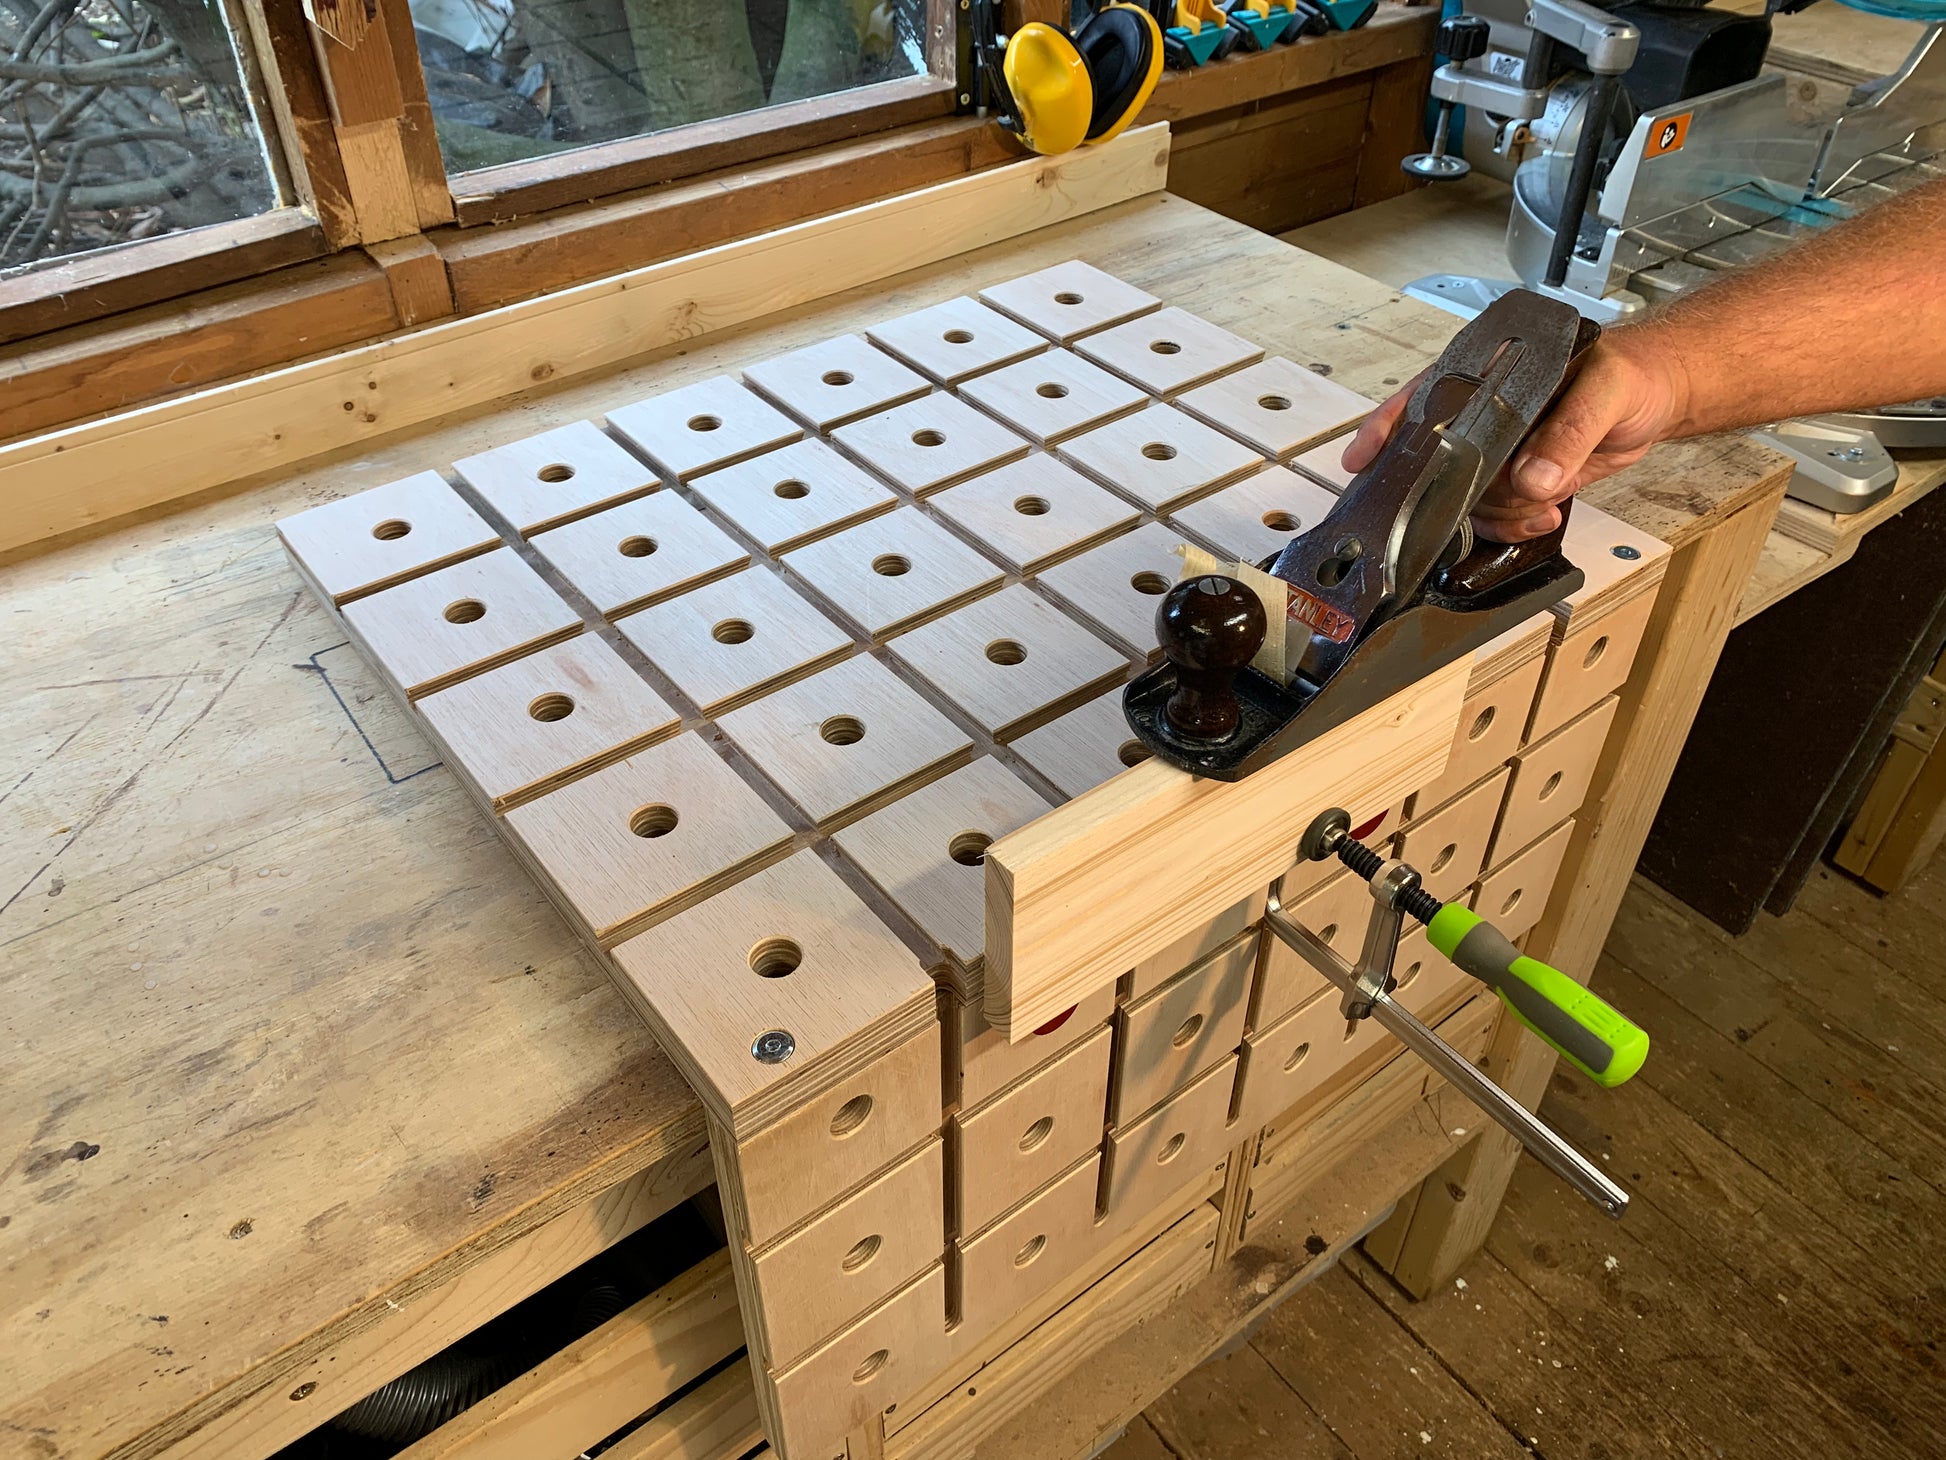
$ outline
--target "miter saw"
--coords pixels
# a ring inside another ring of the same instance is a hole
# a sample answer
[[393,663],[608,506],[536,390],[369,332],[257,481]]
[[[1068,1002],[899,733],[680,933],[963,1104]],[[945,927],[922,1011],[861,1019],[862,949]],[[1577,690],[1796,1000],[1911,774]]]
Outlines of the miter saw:
[[[1794,115],[1783,73],[1762,73],[1771,20],[1688,5],[1626,3],[1602,7],[1577,0],[1467,0],[1466,12],[1442,21],[1438,53],[1448,58],[1431,81],[1439,112],[1432,149],[1404,160],[1407,173],[1439,182],[1480,170],[1514,185],[1507,249],[1519,282],[1435,274],[1408,284],[1405,292],[1465,316],[1521,285],[1566,302],[1602,323],[1627,318],[1728,268],[1753,261],[1911,186],[1946,176],[1946,25],[1929,25],[1897,72],[1858,88],[1833,116]],[[1756,433],[1800,462],[1791,495],[1837,512],[1861,510],[1891,490],[1897,473],[1885,446],[1946,446],[1946,399],[1776,425]],[[1946,5],[1932,0],[1846,0],[1861,9],[1946,21]]]

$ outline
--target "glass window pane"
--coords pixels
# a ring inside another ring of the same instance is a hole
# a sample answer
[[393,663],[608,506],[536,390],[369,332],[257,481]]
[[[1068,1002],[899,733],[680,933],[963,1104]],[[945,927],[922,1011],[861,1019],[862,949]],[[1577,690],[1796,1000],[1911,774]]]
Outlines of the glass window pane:
[[223,8],[213,0],[0,0],[0,271],[59,256],[264,213],[281,202]]
[[449,172],[459,172],[669,128],[925,73],[925,0],[410,0],[437,133]]

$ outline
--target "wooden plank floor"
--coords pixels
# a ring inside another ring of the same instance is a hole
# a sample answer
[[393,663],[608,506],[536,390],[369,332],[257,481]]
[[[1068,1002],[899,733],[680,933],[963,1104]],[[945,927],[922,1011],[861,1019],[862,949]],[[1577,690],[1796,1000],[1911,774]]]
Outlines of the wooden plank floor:
[[1794,911],[1734,941],[1639,879],[1627,896],[1598,973],[1598,986],[1650,1029],[1655,1045],[1642,1075],[1613,1094],[1558,1075],[1542,1113],[1621,1177],[1636,1199],[1622,1224],[1605,1220],[1530,1160],[1523,1160],[1488,1244],[1448,1291],[1412,1304],[1359,1252],[1275,1310],[1244,1346],[1191,1372],[1105,1453],[1112,1460],[1373,1460],[1418,1457],[1620,1460],[1624,1457],[1935,1457],[1946,1452],[1946,1199],[1946,855],[1886,900],[1821,867]]

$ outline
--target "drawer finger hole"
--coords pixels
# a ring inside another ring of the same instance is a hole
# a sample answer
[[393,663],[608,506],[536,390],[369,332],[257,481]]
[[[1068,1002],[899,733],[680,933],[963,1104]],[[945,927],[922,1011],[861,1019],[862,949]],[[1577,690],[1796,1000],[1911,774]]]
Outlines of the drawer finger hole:
[[1045,1249],[1047,1244],[1047,1237],[1045,1233],[1035,1235],[1018,1250],[1014,1259],[1014,1267],[1025,1268],[1037,1259]]
[[1029,1153],[1038,1148],[1048,1140],[1056,1126],[1054,1116],[1043,1116],[1036,1120],[1024,1131],[1019,1140],[1018,1147],[1022,1153]]
[[874,1098],[869,1094],[860,1094],[846,1101],[834,1116],[830,1125],[831,1136],[842,1139],[854,1134],[866,1124],[873,1112],[875,1104]]
[[1609,644],[1609,639],[1607,635],[1601,635],[1591,644],[1583,659],[1583,669],[1590,669],[1602,658]]
[[1495,706],[1489,705],[1479,712],[1469,728],[1467,738],[1471,741],[1477,741],[1485,735],[1492,725],[1496,714]]
[[1182,1048],[1193,1040],[1200,1031],[1204,1023],[1204,1015],[1200,1012],[1191,1015],[1184,1021],[1172,1037],[1171,1044],[1173,1048]]
[[1161,1165],[1168,1164],[1178,1157],[1186,1143],[1187,1137],[1185,1132],[1177,1132],[1171,1136],[1158,1151],[1155,1158],[1156,1164]]
[[1304,1041],[1297,1045],[1284,1062],[1283,1068],[1286,1073],[1294,1072],[1304,1061],[1310,1053],[1311,1045],[1309,1041]]
[[1544,801],[1550,799],[1558,790],[1563,778],[1563,772],[1555,771],[1548,778],[1541,788],[1537,800]]
[[1397,978],[1394,985],[1393,992],[1400,992],[1407,988],[1416,978],[1422,970],[1423,962],[1415,959]]
[[855,1369],[851,1379],[854,1384],[864,1384],[882,1370],[889,1361],[889,1350],[881,1348],[872,1352]]
[[851,1247],[841,1260],[841,1269],[847,1273],[855,1273],[867,1266],[878,1254],[882,1246],[882,1235],[874,1233],[861,1239]]

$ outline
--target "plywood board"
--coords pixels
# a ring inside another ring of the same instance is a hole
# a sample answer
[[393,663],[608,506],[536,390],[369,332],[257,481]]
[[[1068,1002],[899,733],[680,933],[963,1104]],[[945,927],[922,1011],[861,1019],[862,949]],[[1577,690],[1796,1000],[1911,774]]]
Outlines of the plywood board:
[[[1368,883],[1343,869],[1287,906],[1288,915],[1348,962],[1357,963],[1374,906]],[[1263,939],[1249,1026],[1257,1031],[1272,1026],[1330,984],[1307,962],[1273,933]]]
[[[1205,964],[1210,959],[1232,953],[1249,942],[1246,930],[1253,930],[1264,916],[1268,888],[1259,888],[1203,925],[1135,964],[1120,987],[1124,1002],[1137,1001],[1187,971]],[[1298,896],[1291,886],[1300,873],[1294,871],[1282,879],[1286,896]]]
[[932,383],[857,334],[847,334],[743,367],[743,380],[814,431],[825,431],[930,391]]
[[534,533],[655,490],[659,484],[655,472],[591,422],[580,421],[458,460],[454,465],[458,475],[521,534]]
[[1030,574],[1134,524],[1139,514],[1131,505],[1084,478],[1049,454],[1036,453],[947,489],[931,499],[933,509],[962,528],[1018,572]]
[[1641,593],[1590,619],[1577,614],[1566,637],[1551,646],[1528,728],[1529,739],[1548,734],[1626,683],[1657,600],[1654,591]]
[[1122,708],[1122,688],[1116,687],[1011,743],[1013,751],[1069,797],[1077,796],[1149,757],[1150,751],[1132,734]]
[[1157,653],[1153,618],[1161,599],[1182,575],[1183,562],[1176,550],[1184,540],[1164,526],[1151,523],[1038,574],[1038,581],[1133,652],[1146,655]]
[[1130,1125],[1111,1132],[1107,1141],[1104,1210],[1110,1220],[1124,1221],[1199,1177],[1224,1170],[1229,1152],[1228,1119],[1238,1062],[1233,1053],[1155,1110]]
[[1136,409],[1150,400],[1142,389],[1065,350],[1051,350],[967,381],[959,387],[960,395],[1045,447]]
[[1265,351],[1255,344],[1177,307],[1168,307],[1076,342],[1076,351],[1157,395],[1168,398],[1228,371],[1262,360]]
[[808,438],[698,478],[691,490],[771,554],[778,554],[895,506],[900,499],[879,480],[820,441]]
[[1261,470],[1265,463],[1263,455],[1172,406],[1158,403],[1061,443],[1058,455],[1132,500],[1159,512]]
[[799,425],[729,375],[714,377],[610,411],[605,422],[666,475],[683,481],[796,439],[804,433]]
[[866,817],[834,836],[839,847],[943,952],[967,969],[978,966],[983,936],[985,850],[993,841],[1044,813],[1049,805],[1040,795],[996,761],[984,757]]
[[276,528],[287,550],[304,565],[309,577],[339,605],[423,573],[499,547],[501,538],[436,472],[427,471],[280,519]]
[[907,491],[920,496],[1026,454],[1028,441],[953,395],[936,392],[843,426],[832,433],[832,440]]
[[973,1234],[1101,1144],[1112,1048],[1110,1031],[1104,1028],[976,1112],[956,1117],[952,1125],[959,1172],[953,1185],[956,1233]]
[[1350,442],[1350,435],[1346,434],[1332,438],[1298,453],[1289,463],[1293,468],[1321,483],[1335,493],[1342,493],[1350,484],[1355,474],[1345,469],[1342,463],[1343,454]]
[[1084,261],[1070,260],[979,291],[980,300],[1059,343],[1067,344],[1083,334],[1119,323],[1158,307],[1160,299]]
[[1109,683],[1119,684],[1129,670],[1128,657],[1060,612],[1024,585],[1014,584],[893,640],[892,652],[996,738],[1004,740],[1051,717]]
[[1540,920],[1571,838],[1574,823],[1572,817],[1508,859],[1482,878],[1473,908],[1510,939],[1519,938]]
[[1342,1011],[1342,995],[1334,988],[1326,987],[1316,990],[1307,1001],[1270,1026],[1247,1037],[1243,1054],[1233,1132],[1239,1136],[1254,1132],[1331,1082],[1334,1076],[1378,1046],[1374,1020],[1348,1021]]
[[717,714],[828,665],[854,649],[851,637],[767,567],[756,566],[618,620],[615,626],[706,713]]
[[1101,1158],[1097,1151],[974,1238],[958,1243],[959,1305],[965,1341],[993,1331],[1086,1262],[1102,1245],[1095,1222]]
[[[807,1101],[807,1095],[869,1067],[872,1060],[912,1036],[910,1009],[920,1007],[922,1024],[930,1022],[931,986],[914,956],[813,852],[805,849],[614,948],[611,955],[663,1044],[717,1121],[741,1138]],[[773,1031],[785,1032],[794,1051],[785,1060],[769,1063],[755,1051],[759,1037]],[[876,1025],[890,1031],[883,1041],[871,1037]]]
[[1183,408],[1264,453],[1284,461],[1347,429],[1375,408],[1375,402],[1284,357],[1272,357],[1183,394],[1180,402]]
[[1121,1128],[1155,1107],[1201,1072],[1234,1053],[1242,1039],[1252,987],[1256,951],[1254,939],[1247,939],[1126,1007],[1120,1017],[1110,1100],[1110,1123]]
[[1218,549],[1231,560],[1254,564],[1278,553],[1295,536],[1317,525],[1336,503],[1337,497],[1320,485],[1287,469],[1274,467],[1174,511],[1170,521]]
[[1510,773],[1503,769],[1445,806],[1415,819],[1399,838],[1394,855],[1419,871],[1424,889],[1442,902],[1457,900],[1484,869]]
[[408,698],[422,696],[581,631],[581,618],[539,575],[512,551],[489,552],[346,604],[341,613],[367,655]]
[[958,1021],[958,1102],[963,1112],[973,1110],[1103,1026],[1113,1011],[1115,1000],[1113,989],[1104,989],[1042,1025],[1017,1043],[1010,1044],[987,1024],[977,1000],[961,1001],[949,1017]]
[[654,746],[506,813],[506,825],[517,847],[554,888],[591,937],[604,943],[631,936],[647,923],[707,897],[751,867],[789,846],[791,828],[698,736],[691,734]]
[[[1201,779],[1152,758],[994,844],[989,851],[985,988],[989,1021],[1010,1035],[1032,1028],[1240,899],[1276,880],[1291,864],[1294,832],[1327,806],[1390,806],[1440,772],[1453,737],[1470,666],[1461,660],[1233,784]],[[1194,856],[1196,876],[1183,876],[1185,858]]]
[[750,553],[675,492],[660,492],[539,534],[532,539],[534,548],[605,616],[614,617],[651,604],[740,569],[750,562]]
[[1664,576],[1671,550],[1667,544],[1580,499],[1575,500],[1563,537],[1563,553],[1584,572],[1585,585],[1560,606],[1569,622],[1601,613],[1655,587]]
[[868,811],[963,761],[971,750],[971,739],[878,661],[860,655],[719,717],[718,726],[812,819],[828,828]]
[[1018,360],[1046,348],[1045,338],[974,299],[962,296],[868,328],[865,333],[874,342],[931,379],[951,386],[983,371]]
[[503,810],[643,748],[677,730],[680,716],[597,635],[582,634],[425,697],[419,707],[449,757],[493,807]]
[[785,555],[783,562],[873,638],[884,639],[948,611],[1001,583],[1003,570],[917,510],[907,507],[862,523]]
[[1415,794],[1412,810],[1415,817],[1431,811],[1485,777],[1494,768],[1504,764],[1519,748],[1545,662],[1544,656],[1536,655],[1521,667],[1481,689],[1471,691],[1462,706],[1456,735],[1444,774]]
[[1490,856],[1493,865],[1502,864],[1509,854],[1531,843],[1551,825],[1578,810],[1590,785],[1610,727],[1616,717],[1619,701],[1612,696],[1559,730],[1522,750],[1514,759],[1515,768]]

